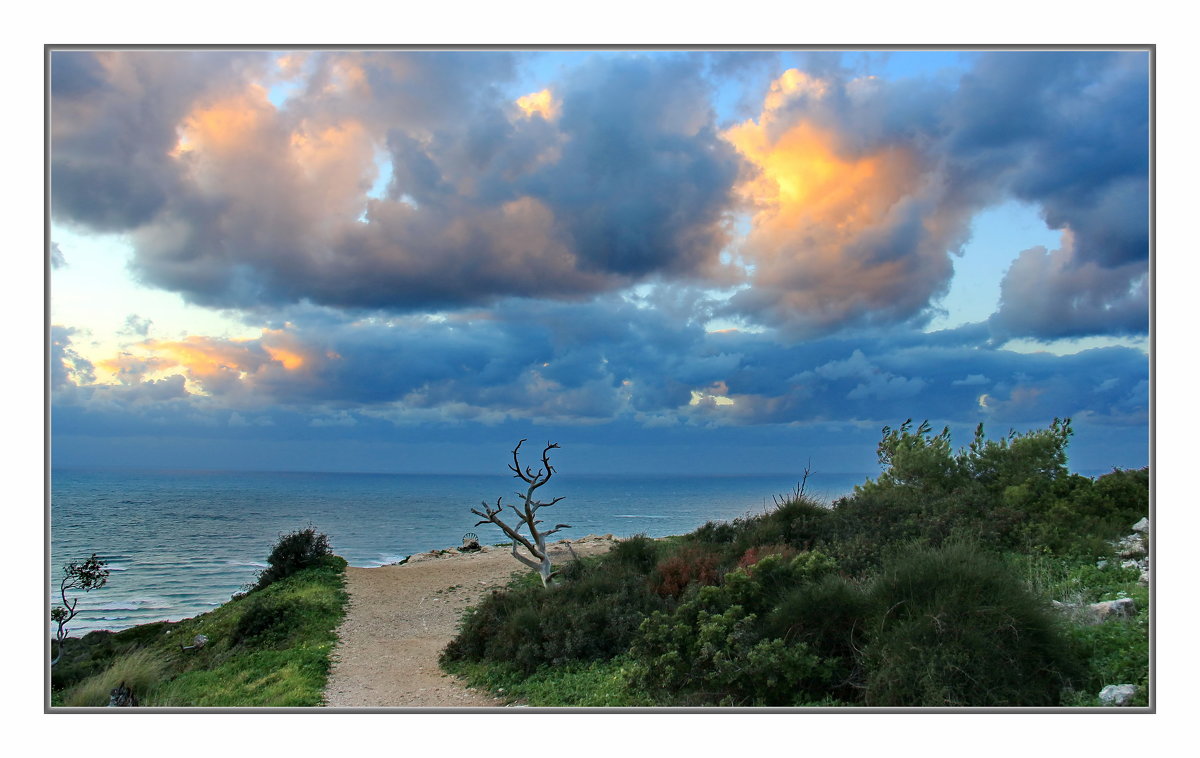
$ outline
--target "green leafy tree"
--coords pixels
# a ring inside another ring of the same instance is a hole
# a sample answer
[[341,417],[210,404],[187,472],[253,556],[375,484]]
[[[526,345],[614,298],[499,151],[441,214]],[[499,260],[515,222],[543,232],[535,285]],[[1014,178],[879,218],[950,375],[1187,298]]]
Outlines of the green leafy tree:
[[983,423],[977,426],[973,440],[966,451],[960,452],[958,459],[965,472],[978,482],[999,489],[1015,486],[1025,486],[1032,482],[1049,482],[1067,475],[1067,462],[1066,449],[1072,432],[1070,419],[1055,418],[1048,428],[1020,434],[1011,430],[1007,437],[996,440],[985,440]]
[[885,425],[882,431],[883,436],[877,448],[877,455],[880,463],[888,467],[880,477],[880,482],[894,485],[917,486],[925,488],[948,489],[957,481],[961,472],[959,461],[952,455],[950,443],[950,429],[946,427],[934,436],[928,421],[923,421],[915,431],[910,431],[913,419],[907,419],[897,430]]
[[106,567],[108,563],[93,553],[89,558],[81,562],[72,562],[63,567],[63,576],[59,588],[62,605],[53,607],[50,614],[51,619],[56,625],[55,637],[57,642],[57,653],[50,665],[56,665],[62,657],[65,640],[69,631],[66,625],[77,615],[78,597],[68,598],[68,592],[78,590],[86,592],[103,587],[106,583],[110,572]]

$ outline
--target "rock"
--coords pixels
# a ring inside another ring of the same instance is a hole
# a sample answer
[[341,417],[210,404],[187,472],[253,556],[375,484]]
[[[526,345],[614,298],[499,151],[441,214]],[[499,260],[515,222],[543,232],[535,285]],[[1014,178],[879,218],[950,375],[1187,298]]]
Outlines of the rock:
[[1144,538],[1140,535],[1135,534],[1123,538],[1116,543],[1117,555],[1122,558],[1136,558],[1144,556],[1147,554],[1146,544]]
[[1102,559],[1097,561],[1096,566],[1099,569],[1104,569],[1108,567],[1109,561],[1106,559]]
[[1144,569],[1139,577],[1138,581],[1139,585],[1148,586],[1150,582],[1150,576],[1148,568]]
[[1106,705],[1121,706],[1128,705],[1137,694],[1138,690],[1137,686],[1132,684],[1121,684],[1119,685],[1107,685],[1099,692],[1099,699]]
[[1137,611],[1136,605],[1131,598],[1121,598],[1116,600],[1094,603],[1089,606],[1097,622],[1102,622],[1115,618],[1125,618],[1135,616]]
[[1142,518],[1132,526],[1132,530],[1137,533],[1146,534],[1149,532],[1149,522],[1147,518]]
[[206,645],[209,639],[206,635],[198,634],[193,639],[192,645],[188,646],[181,646],[181,650],[194,650],[202,648]]
[[138,702],[136,697],[130,688],[126,687],[125,683],[121,682],[119,686],[110,690],[110,700],[107,707],[138,707]]

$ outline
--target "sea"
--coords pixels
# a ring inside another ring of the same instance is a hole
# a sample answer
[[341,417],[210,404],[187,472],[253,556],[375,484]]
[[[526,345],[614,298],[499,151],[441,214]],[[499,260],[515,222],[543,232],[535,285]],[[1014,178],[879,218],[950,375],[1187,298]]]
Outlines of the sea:
[[[504,476],[216,471],[141,471],[55,467],[50,478],[49,588],[52,605],[62,604],[57,591],[64,564],[98,554],[111,572],[105,586],[87,593],[77,593],[79,613],[68,626],[70,637],[101,629],[115,631],[152,621],[185,619],[213,609],[255,581],[278,537],[311,526],[328,536],[333,551],[357,567],[374,567],[398,562],[415,553],[460,546],[469,532],[486,545],[505,542],[500,528],[480,521],[469,509],[503,496],[505,503],[516,503],[517,480]],[[578,538],[591,534],[662,536],[687,533],[709,521],[726,521],[771,509],[777,497],[794,492],[799,479],[791,475],[735,476],[575,475],[556,477],[539,492],[564,500],[540,512],[548,524],[571,524],[550,539]],[[813,474],[805,482],[805,493],[829,502],[852,491],[868,474]]]

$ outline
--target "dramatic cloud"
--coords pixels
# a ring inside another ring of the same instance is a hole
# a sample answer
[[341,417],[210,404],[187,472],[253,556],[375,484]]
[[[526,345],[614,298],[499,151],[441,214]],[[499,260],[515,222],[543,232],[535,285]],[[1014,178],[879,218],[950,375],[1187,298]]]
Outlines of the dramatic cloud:
[[876,91],[869,81],[825,81],[791,68],[773,83],[765,99],[760,118],[731,127],[725,135],[754,168],[739,189],[754,211],[753,229],[740,250],[746,263],[753,267],[750,288],[736,295],[731,306],[803,334],[827,332],[844,325],[901,322],[921,312],[934,296],[944,292],[953,269],[947,252],[964,242],[968,217],[960,210],[942,201],[942,185],[914,139],[884,135],[865,140],[842,130],[842,126],[875,121],[860,114],[876,109]]
[[[57,434],[159,438],[176,429],[212,440],[386,442],[404,430],[416,443],[529,429],[591,430],[589,439],[687,446],[691,438],[748,445],[727,455],[754,463],[782,440],[840,433],[857,444],[910,416],[956,425],[1037,426],[1061,415],[1132,440],[1148,421],[1148,357],[1137,346],[1149,327],[1149,84],[1146,52],[980,52],[934,76],[886,77],[874,60],[833,54],[596,52],[550,68],[553,53],[331,51],[57,51],[51,54],[51,214],[70,246],[71,267],[54,244],[49,259],[57,280],[75,288],[51,331],[49,366]],[[136,285],[176,293],[230,328],[195,330],[174,298],[114,304],[87,322],[89,272],[125,264]],[[960,293],[972,255],[1004,255],[987,276],[999,303],[955,328],[926,332],[948,292]],[[1020,205],[1039,212],[1047,227],[1036,240],[1015,231],[1000,251],[971,245],[972,223],[985,210]],[[120,244],[89,248],[93,233],[130,245],[128,261],[116,260]],[[1026,353],[1036,341],[1056,352]]]
[[[397,423],[525,420],[566,425],[635,420],[650,426],[733,426],[847,421],[880,426],[920,411],[934,418],[965,424],[991,417],[1007,424],[1048,417],[1088,415],[1098,422],[1122,425],[1145,423],[1148,403],[1144,390],[1148,367],[1145,354],[1130,348],[1109,348],[1059,356],[977,348],[987,332],[973,327],[923,339],[917,334],[826,338],[782,347],[774,335],[704,331],[699,320],[681,320],[666,309],[621,297],[580,304],[505,301],[491,311],[434,318],[419,316],[359,319],[301,318],[251,339],[144,340],[86,370],[113,377],[128,389],[171,379],[179,381],[197,407],[322,409],[319,414],[348,423],[346,412]],[[61,355],[72,355],[68,334],[60,336]],[[104,384],[90,386],[97,399],[111,392]],[[706,303],[695,301],[693,311],[706,313]]]
[[[546,89],[508,101],[495,84],[504,67],[488,56],[456,54],[329,54],[315,57],[304,93],[277,109],[267,90],[251,79],[226,88],[184,89],[162,105],[148,96],[172,70],[187,78],[187,62],[160,53],[155,67],[136,62],[115,69],[100,59],[72,59],[64,76],[69,82],[88,80],[100,114],[85,113],[64,95],[60,120],[73,126],[56,133],[55,214],[103,229],[131,229],[136,243],[135,269],[149,283],[182,293],[196,303],[243,308],[305,300],[329,305],[406,310],[487,302],[500,295],[573,297],[620,286],[652,273],[692,274],[712,265],[726,240],[723,224],[736,165],[732,150],[717,137],[705,82],[684,62],[613,59],[590,64],[559,91]],[[133,108],[113,80],[120,76],[152,112],[146,121],[117,119]],[[392,172],[385,198],[366,196],[378,176],[377,158]],[[123,154],[101,149],[114,141],[127,146]],[[286,72],[306,70],[302,64],[287,62]]]
[[771,84],[759,116],[730,128],[725,135],[753,167],[738,188],[754,213],[752,230],[740,249],[753,285],[734,299],[732,306],[800,334],[822,333],[849,325],[886,324],[928,317],[930,304],[946,291],[953,271],[949,254],[961,252],[974,213],[1009,196],[1037,205],[1050,228],[1062,230],[1073,243],[1038,272],[1055,280],[1032,279],[1028,252],[1013,268],[996,322],[997,336],[1057,337],[1147,330],[1145,284],[1148,250],[1148,74],[1146,56],[1138,54],[985,54],[956,87],[925,81],[890,83],[829,67],[823,77],[791,68]]
[[950,116],[954,129],[947,141],[947,152],[957,187],[994,184],[1008,188],[1015,197],[1037,204],[1050,228],[1064,230],[1063,250],[1023,252],[1006,278],[1000,311],[992,320],[998,336],[1054,337],[1109,333],[1144,333],[1148,330],[1149,180],[1149,57],[1138,53],[1022,53],[981,57],[977,67],[964,76]]
[[180,189],[183,179],[178,165],[169,155],[178,140],[177,129],[196,101],[237,87],[262,61],[261,56],[220,51],[175,53],[56,51],[51,58],[51,199],[56,220],[76,222],[101,231],[126,231],[153,220]]
[[993,333],[1002,338],[1027,335],[1045,338],[1076,337],[1093,334],[1142,334],[1148,329],[1149,299],[1149,279],[1146,264],[1140,261],[1109,267],[1080,255],[1073,234],[1064,234],[1063,249],[1051,251],[1038,247],[1023,251],[1013,263],[1002,282],[1000,308],[989,320]]
[[[1129,329],[1135,299],[1115,310],[1085,309],[1065,331],[1057,320],[1030,321],[1025,301],[1062,295],[1111,305],[1120,278],[1134,291],[1145,268],[1148,234],[1148,90],[1144,53],[984,53],[960,81],[888,80],[853,74],[825,55],[808,72],[789,68],[771,81],[754,116],[718,132],[713,105],[717,83],[761,76],[774,56],[600,55],[529,93],[511,94],[520,58],[511,53],[329,52],[275,56],[251,53],[61,52],[52,60],[54,218],[101,230],[130,232],[137,248],[133,267],[143,280],[206,305],[245,308],[302,302],[403,311],[485,304],[506,296],[571,298],[616,290],[650,277],[677,277],[740,289],[724,311],[804,337],[856,326],[923,321],[947,288],[975,212],[1011,196],[1037,205],[1051,227],[1072,234],[1073,248],[1047,267],[1061,280],[1030,290],[1024,264],[1014,269],[1003,307],[997,335],[1046,337]],[[737,213],[749,213],[749,233],[740,240],[732,234]],[[270,88],[286,86],[294,93],[282,103]],[[385,193],[370,189],[386,178]]]

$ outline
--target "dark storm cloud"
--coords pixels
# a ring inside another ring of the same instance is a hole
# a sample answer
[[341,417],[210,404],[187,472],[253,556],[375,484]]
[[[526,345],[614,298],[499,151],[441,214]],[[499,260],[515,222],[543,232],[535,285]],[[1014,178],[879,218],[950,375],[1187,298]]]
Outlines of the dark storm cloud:
[[[681,59],[611,59],[593,63],[550,93],[552,108],[523,110],[499,89],[514,68],[511,54],[317,53],[279,68],[307,74],[305,89],[279,110],[246,80],[230,83],[221,73],[284,77],[261,55],[251,66],[225,65],[211,83],[196,79],[191,58],[167,52],[73,61],[64,77],[89,78],[86,102],[77,85],[55,99],[55,218],[107,230],[132,230],[135,247],[134,270],[145,282],[179,292],[192,301],[211,306],[248,307],[306,301],[340,306],[407,310],[488,302],[501,295],[573,297],[619,286],[653,273],[696,274],[713,263],[726,238],[722,225],[736,168],[734,154],[716,135],[705,82]],[[392,177],[385,198],[367,199],[380,150],[390,158]]]
[[981,56],[979,65],[963,78],[952,112],[953,131],[948,140],[951,172],[959,186],[992,183],[1008,188],[1014,197],[1037,204],[1050,228],[1068,230],[1069,237],[1063,251],[1025,251],[1008,272],[999,311],[991,320],[999,336],[1056,337],[1111,333],[1146,333],[1148,326],[1149,184],[1149,112],[1148,53],[1027,53]]
[[1017,336],[1031,336],[1046,339],[1078,337],[1095,334],[1144,334],[1148,331],[1149,308],[1149,276],[1145,263],[1137,262],[1111,267],[1081,258],[1074,243],[1070,242],[1064,249],[1049,251],[1039,246],[1023,251],[1010,267],[1001,284],[1000,308],[987,321],[994,335],[1000,339]]
[[562,91],[561,158],[527,177],[522,184],[563,219],[585,268],[636,277],[653,272],[684,274],[698,272],[713,261],[727,239],[721,226],[738,166],[732,150],[717,137],[708,87],[687,58],[594,61],[569,80]]
[[80,223],[101,231],[125,231],[151,221],[166,205],[170,197],[181,190],[178,166],[168,155],[178,141],[177,126],[198,99],[220,92],[242,79],[254,56],[229,52],[114,52],[56,51],[51,54],[51,201],[56,220]]

